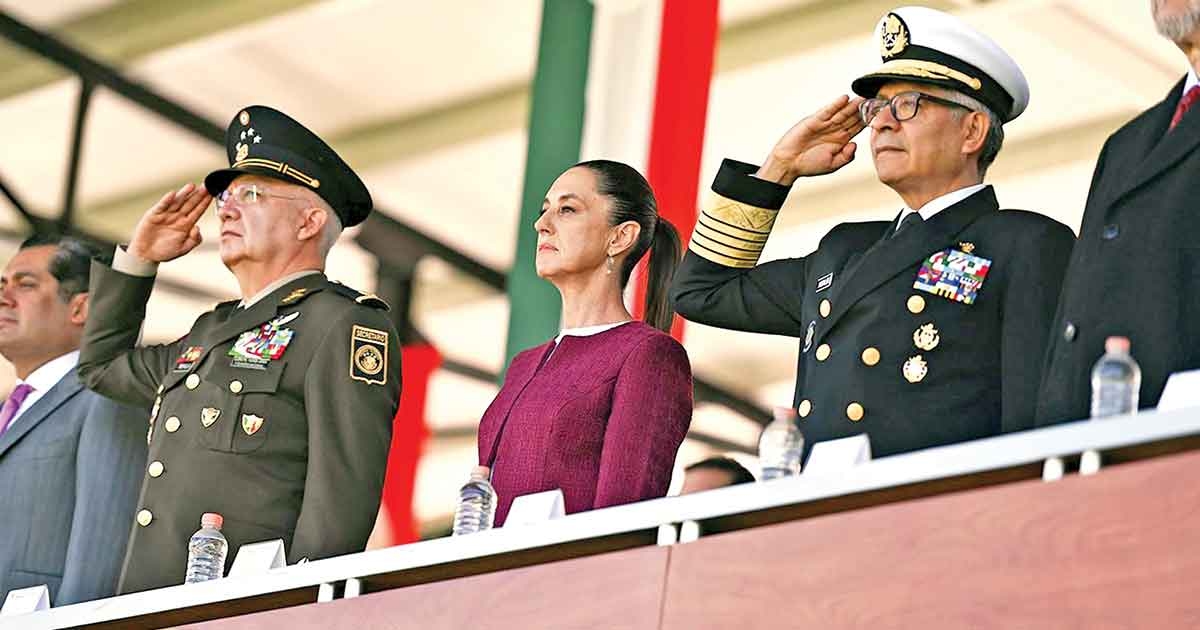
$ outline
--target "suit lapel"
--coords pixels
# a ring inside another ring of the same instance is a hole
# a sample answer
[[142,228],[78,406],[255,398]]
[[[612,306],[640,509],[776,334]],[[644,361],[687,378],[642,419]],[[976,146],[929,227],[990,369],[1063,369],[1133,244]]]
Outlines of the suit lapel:
[[18,418],[0,438],[0,457],[24,436],[31,431],[39,424],[52,415],[55,410],[77,393],[82,390],[82,385],[78,379],[74,367],[67,374]]
[[1185,117],[1175,129],[1168,132],[1169,123],[1180,100],[1183,83],[1182,79],[1172,89],[1166,98],[1146,113],[1141,124],[1137,126],[1138,133],[1117,149],[1109,151],[1109,155],[1116,156],[1121,162],[1110,167],[1113,172],[1130,173],[1129,177],[1112,178],[1117,182],[1110,199],[1105,205],[1109,205],[1146,184],[1192,152],[1200,142],[1200,111]]
[[957,235],[981,216],[999,210],[993,188],[989,186],[940,212],[927,221],[905,229],[891,239],[882,240],[866,252],[858,262],[856,267],[832,298],[833,308],[827,321],[816,341],[821,341],[846,313],[860,300],[882,284],[915,265],[934,252],[953,246]]
[[556,347],[552,341],[543,346],[536,363],[530,363],[524,372],[516,373],[511,371],[502,388],[502,392],[506,390],[511,393],[503,398],[497,397],[494,404],[499,405],[494,409],[489,408],[487,415],[495,420],[485,425],[481,424],[479,431],[480,452],[484,459],[480,464],[492,467],[497,453],[498,442],[510,415],[512,408],[530,382],[543,368],[549,354]]
[[[230,307],[225,312],[217,311],[212,319],[213,323],[203,331],[189,335],[186,341],[187,345],[198,345],[203,347],[202,353],[199,359],[194,362],[195,367],[201,365],[215,348],[247,331],[251,330],[275,317],[281,307],[286,308],[291,305],[281,305],[282,300],[298,289],[307,289],[306,296],[319,290],[327,280],[323,274],[310,274],[297,279],[282,286],[266,296],[247,309]],[[164,391],[169,390],[196,368],[181,372],[171,370],[163,380]]]

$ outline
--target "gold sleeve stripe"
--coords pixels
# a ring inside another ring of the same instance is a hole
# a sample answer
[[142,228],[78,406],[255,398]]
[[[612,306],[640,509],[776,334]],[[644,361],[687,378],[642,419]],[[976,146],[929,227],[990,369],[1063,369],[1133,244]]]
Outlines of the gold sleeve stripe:
[[723,266],[735,268],[752,268],[757,264],[758,256],[756,255],[751,258],[747,258],[732,256],[726,254],[707,247],[702,244],[693,236],[689,248],[694,253],[712,262]]
[[731,238],[718,232],[707,229],[703,224],[698,224],[692,236],[700,236],[711,242],[731,249],[754,254],[760,253],[765,245],[765,242],[758,243],[754,243]]
[[736,245],[740,243],[748,245],[760,245],[766,242],[768,235],[756,235],[752,237],[742,236],[746,233],[724,225],[716,221],[705,215],[701,215],[697,221],[696,230],[700,231],[702,230],[715,238],[719,235],[721,240]]
[[704,210],[704,214],[730,227],[747,232],[746,238],[751,238],[755,235],[764,236],[769,233],[775,221],[779,210],[771,210],[741,203],[715,194],[713,199]]

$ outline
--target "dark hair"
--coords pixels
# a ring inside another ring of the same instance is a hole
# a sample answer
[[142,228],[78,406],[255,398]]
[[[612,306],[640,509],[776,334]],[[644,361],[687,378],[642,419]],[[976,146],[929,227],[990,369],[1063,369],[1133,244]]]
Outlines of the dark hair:
[[57,250],[48,262],[48,272],[59,282],[59,297],[65,303],[77,294],[87,292],[89,286],[91,261],[95,259],[108,264],[110,256],[96,244],[77,238],[55,234],[35,234],[20,244],[19,250],[40,246],[54,246]]
[[748,470],[735,460],[728,457],[711,457],[689,465],[685,469],[685,473],[698,469],[705,469],[721,471],[729,474],[732,482],[728,485],[736,485],[744,483],[751,483],[755,481],[754,476]]
[[612,199],[612,211],[610,215],[610,225],[618,225],[627,221],[635,221],[640,227],[639,238],[631,249],[620,270],[620,283],[622,287],[626,285],[635,266],[649,249],[650,255],[647,276],[647,289],[645,303],[645,322],[665,332],[670,331],[674,315],[669,289],[674,273],[680,262],[682,250],[678,233],[671,223],[659,215],[655,196],[647,180],[635,169],[623,163],[607,160],[589,160],[574,165],[588,169],[596,176],[598,193]]

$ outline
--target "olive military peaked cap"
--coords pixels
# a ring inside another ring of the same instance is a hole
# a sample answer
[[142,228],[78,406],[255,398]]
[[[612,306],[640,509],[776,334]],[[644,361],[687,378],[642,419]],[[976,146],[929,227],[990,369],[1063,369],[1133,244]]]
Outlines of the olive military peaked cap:
[[880,68],[853,81],[852,88],[856,94],[869,98],[875,97],[881,86],[888,81],[908,81],[936,85],[971,96],[986,105],[1004,122],[1012,121],[1026,109],[1030,94],[1027,80],[1016,62],[996,43],[955,16],[925,7],[900,7],[886,14],[878,23],[877,32],[883,64]]
[[330,147],[315,134],[282,112],[266,106],[249,106],[238,113],[228,126],[225,143],[230,167],[212,172],[205,179],[204,184],[209,193],[215,196],[223,192],[236,177],[245,174],[265,176],[308,188],[316,193],[332,207],[345,227],[357,225],[366,219],[373,207],[371,196],[364,183],[346,162]]

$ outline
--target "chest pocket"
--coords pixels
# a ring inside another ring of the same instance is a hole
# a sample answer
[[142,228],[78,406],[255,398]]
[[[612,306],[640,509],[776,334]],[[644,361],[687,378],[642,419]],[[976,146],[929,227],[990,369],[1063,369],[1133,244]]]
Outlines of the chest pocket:
[[227,377],[207,383],[211,396],[200,412],[202,425],[201,444],[214,451],[236,453],[249,453],[259,450],[266,442],[273,423],[266,412],[269,407],[269,400],[278,395],[279,384],[285,365],[285,361],[277,360],[269,363],[264,370],[240,369]]

